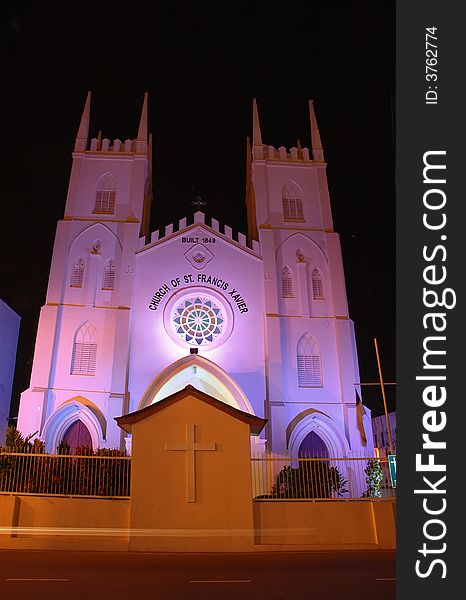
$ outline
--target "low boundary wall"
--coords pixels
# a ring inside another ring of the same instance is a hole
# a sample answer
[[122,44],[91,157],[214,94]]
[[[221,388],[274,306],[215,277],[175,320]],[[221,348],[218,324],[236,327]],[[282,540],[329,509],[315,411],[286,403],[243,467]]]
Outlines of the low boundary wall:
[[[254,551],[285,550],[356,549],[394,549],[396,545],[396,503],[389,501],[272,501],[253,501],[255,540]],[[130,533],[129,525],[130,499],[106,499],[0,494],[0,548],[24,548],[129,551]],[[206,545],[193,548],[192,537],[185,532],[187,543],[178,545],[177,551],[207,551]],[[166,533],[157,542],[157,535],[147,551],[162,551],[166,546]],[[225,546],[224,551],[232,550]]]
[[394,549],[396,545],[396,503],[391,501],[254,501],[254,520],[256,531],[255,541],[257,545],[266,545],[271,549],[275,546],[314,546],[319,548],[337,549],[341,548],[356,549],[374,548],[381,549]]

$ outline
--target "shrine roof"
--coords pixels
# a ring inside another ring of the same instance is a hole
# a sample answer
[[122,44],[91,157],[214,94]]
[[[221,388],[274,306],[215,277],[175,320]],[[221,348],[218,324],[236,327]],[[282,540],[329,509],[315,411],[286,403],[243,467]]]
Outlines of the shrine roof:
[[137,423],[165,409],[188,396],[192,396],[205,403],[249,425],[250,429],[252,435],[259,435],[265,425],[267,420],[245,412],[235,408],[197,389],[191,385],[187,385],[185,388],[155,403],[136,411],[119,417],[114,417],[118,425],[126,432],[131,433],[133,424]]

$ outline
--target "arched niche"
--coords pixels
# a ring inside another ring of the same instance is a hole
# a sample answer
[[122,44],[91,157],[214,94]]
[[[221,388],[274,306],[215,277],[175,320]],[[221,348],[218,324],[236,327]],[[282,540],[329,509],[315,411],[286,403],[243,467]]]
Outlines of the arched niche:
[[224,370],[213,362],[196,354],[192,354],[172,363],[153,380],[144,393],[137,409],[143,408],[177,392],[189,385],[212,396],[213,397],[242,411],[254,414],[251,404],[240,387]]

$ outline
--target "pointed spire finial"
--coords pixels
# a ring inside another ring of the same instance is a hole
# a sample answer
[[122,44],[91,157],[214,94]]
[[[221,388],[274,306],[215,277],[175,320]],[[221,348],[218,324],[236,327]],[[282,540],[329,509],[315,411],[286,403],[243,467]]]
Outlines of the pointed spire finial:
[[148,162],[147,167],[147,174],[144,193],[144,200],[140,232],[140,237],[146,236],[146,242],[148,241],[150,233],[150,219],[151,207],[153,199],[152,163],[152,134],[149,134],[147,153]]
[[320,135],[314,110],[313,101],[314,100],[310,100],[309,103],[310,114],[311,134],[311,140],[313,160],[319,162],[324,162],[324,155],[320,137]]
[[260,125],[256,98],[253,98],[253,146],[262,146],[262,141]]
[[251,148],[250,137],[248,136],[246,136],[246,145],[247,151],[246,149],[247,155],[248,159],[249,158],[251,154]]
[[148,134],[147,111],[147,103],[148,93],[145,91],[143,104],[137,137],[135,141],[135,152],[145,154],[147,151]]
[[87,96],[78,131],[75,143],[75,151],[85,151],[87,146],[89,131],[90,113],[90,109],[91,93],[89,90]]
[[138,130],[137,141],[141,141],[148,142],[147,121],[147,104],[148,92],[145,92],[144,97],[143,106]]
[[253,156],[260,159],[264,157],[263,144],[261,134],[260,124],[258,111],[256,98],[253,98],[253,140],[252,138],[253,146]]
[[252,161],[253,159],[251,149],[250,139],[247,135],[246,142],[246,180],[245,199],[247,211],[247,226],[249,243],[252,244],[252,240],[258,240],[255,197],[252,179]]

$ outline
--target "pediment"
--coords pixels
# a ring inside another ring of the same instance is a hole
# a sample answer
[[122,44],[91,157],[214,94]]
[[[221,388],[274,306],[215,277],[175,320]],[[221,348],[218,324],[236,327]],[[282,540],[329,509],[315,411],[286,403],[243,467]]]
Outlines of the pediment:
[[155,239],[138,250],[137,254],[145,253],[155,248],[161,247],[167,244],[180,242],[186,249],[185,255],[187,259],[195,269],[200,270],[201,265],[207,265],[215,254],[215,248],[219,245],[225,245],[255,257],[260,258],[259,254],[255,251],[247,246],[246,242],[246,238],[242,233],[237,234],[237,239],[224,233],[204,223],[196,222],[176,231]]

